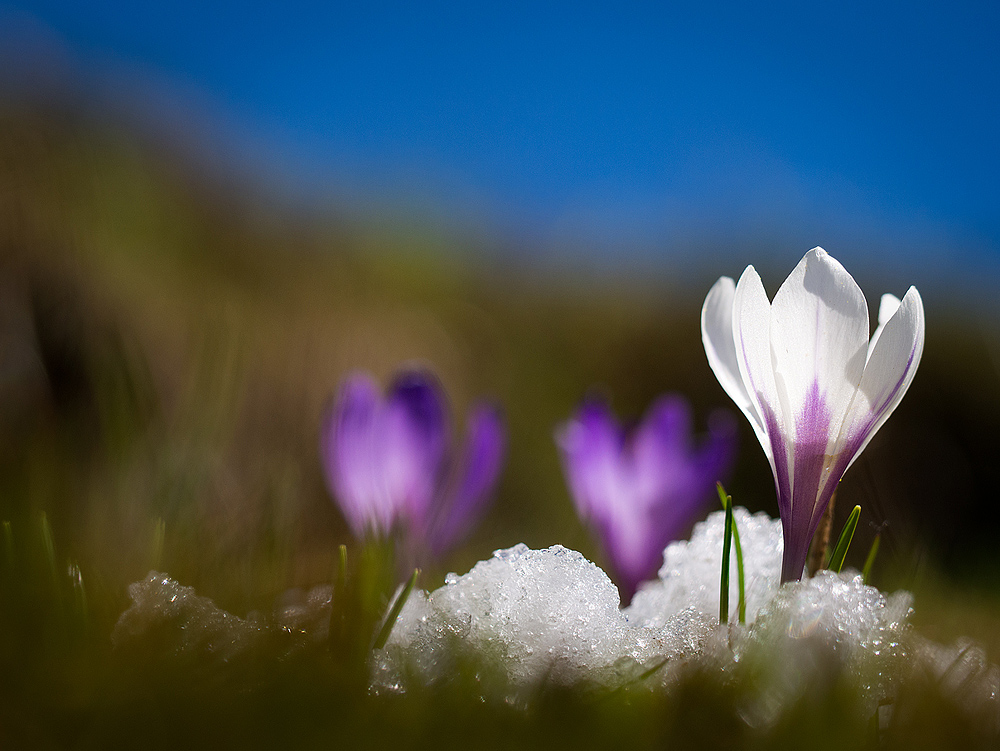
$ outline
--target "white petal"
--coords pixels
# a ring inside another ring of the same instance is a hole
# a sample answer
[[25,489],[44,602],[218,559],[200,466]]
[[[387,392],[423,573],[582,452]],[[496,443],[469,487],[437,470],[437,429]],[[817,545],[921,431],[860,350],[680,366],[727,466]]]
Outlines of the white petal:
[[878,326],[875,331],[868,346],[866,358],[866,362],[870,357],[886,323],[891,319],[898,309],[900,305],[900,299],[889,293],[882,295],[879,308],[878,319]]
[[723,388],[749,420],[762,445],[766,445],[764,426],[743,382],[737,359],[733,328],[733,305],[736,286],[730,277],[721,277],[713,286],[706,297],[701,314],[702,338],[709,364]]
[[762,429],[757,435],[774,471],[774,460],[771,439],[777,440],[777,436],[768,437],[768,419],[773,420],[780,430],[784,420],[784,413],[778,400],[770,354],[770,304],[759,276],[753,266],[748,266],[739,280],[734,295],[732,324],[737,361],[745,388],[754,409],[761,420]]
[[[861,381],[856,401],[838,443],[840,449],[847,448],[850,442],[860,440],[849,462],[849,467],[903,398],[913,378],[922,355],[925,336],[925,321],[922,300],[916,288],[910,287],[892,316],[879,327],[877,344],[873,347]],[[886,307],[885,296],[882,307]]]
[[886,293],[881,298],[878,316],[879,329],[883,328],[885,323],[893,317],[901,304],[901,300],[892,294]]
[[[869,335],[867,303],[860,288],[844,267],[821,248],[815,248],[806,254],[780,288],[771,307],[771,347],[778,395],[787,406],[786,420],[790,419],[799,424],[808,404],[814,405],[817,397],[823,410],[830,418],[828,429],[835,437],[840,431],[841,421],[853,401],[864,371]],[[809,430],[809,425],[800,425],[801,430]]]

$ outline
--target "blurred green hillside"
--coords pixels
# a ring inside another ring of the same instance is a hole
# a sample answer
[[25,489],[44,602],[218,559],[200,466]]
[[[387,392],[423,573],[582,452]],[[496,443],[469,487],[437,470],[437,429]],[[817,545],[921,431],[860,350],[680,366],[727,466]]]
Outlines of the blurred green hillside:
[[[485,240],[393,217],[351,217],[274,205],[263,187],[197,164],[193,150],[79,109],[9,104],[0,116],[0,517],[24,528],[45,511],[62,553],[80,563],[109,622],[126,605],[125,586],[155,566],[235,612],[266,606],[283,590],[329,580],[337,544],[352,541],[322,482],[317,447],[319,419],[339,380],[352,369],[368,369],[385,380],[401,362],[419,361],[435,369],[453,399],[454,430],[460,433],[469,402],[485,396],[502,402],[511,429],[508,459],[495,506],[480,529],[438,572],[428,572],[424,586],[518,541],[534,547],[563,543],[600,562],[600,553],[575,518],[551,436],[590,389],[608,394],[619,414],[635,419],[662,391],[680,391],[692,401],[700,429],[714,408],[733,409],[705,362],[698,325],[701,299],[717,275],[738,275],[740,266],[673,275],[668,263],[644,280],[533,263],[528,252],[477,254]],[[1000,328],[954,303],[948,312],[929,309],[926,354],[910,393],[841,485],[838,520],[857,502],[865,511],[849,564],[860,566],[876,525],[887,524],[875,581],[886,587],[913,586],[944,613],[966,603],[975,619],[926,617],[943,639],[966,632],[999,646],[992,626],[1000,580],[995,541],[1000,524],[992,472],[1000,455]],[[742,453],[729,487],[738,504],[776,514],[769,466],[741,417]],[[882,290],[859,278],[872,304]],[[764,278],[772,293],[783,276]]]

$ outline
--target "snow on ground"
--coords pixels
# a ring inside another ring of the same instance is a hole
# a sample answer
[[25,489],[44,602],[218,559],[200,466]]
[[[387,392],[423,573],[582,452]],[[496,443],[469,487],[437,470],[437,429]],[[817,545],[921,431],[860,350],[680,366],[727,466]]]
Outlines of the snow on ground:
[[[818,685],[847,681],[857,697],[857,708],[866,718],[893,701],[901,684],[912,676],[933,676],[969,708],[1000,716],[1000,672],[975,645],[940,646],[917,635],[907,623],[913,599],[907,591],[887,595],[863,583],[857,572],[825,573],[779,587],[782,542],[780,521],[737,507],[735,517],[741,538],[746,575],[747,624],[739,625],[735,556],[731,556],[730,624],[719,625],[719,595],[724,513],[716,512],[695,527],[691,540],[669,544],[657,579],[642,585],[630,606],[621,609],[618,590],[602,570],[579,553],[558,545],[539,551],[520,545],[498,551],[463,575],[449,574],[443,586],[431,592],[413,591],[383,648],[372,653],[372,691],[393,693],[452,679],[458,670],[474,668],[483,694],[524,700],[540,685],[650,686],[667,690],[690,670],[708,670],[723,680],[745,680],[758,688],[743,712],[748,723],[772,723],[785,707]],[[314,648],[327,640],[332,591],[329,586],[287,593],[272,614],[237,618],[163,574],[154,573],[129,587],[133,604],[120,618],[112,638],[120,648],[156,641],[177,654],[228,663],[273,640],[268,635],[281,631],[289,651]]]

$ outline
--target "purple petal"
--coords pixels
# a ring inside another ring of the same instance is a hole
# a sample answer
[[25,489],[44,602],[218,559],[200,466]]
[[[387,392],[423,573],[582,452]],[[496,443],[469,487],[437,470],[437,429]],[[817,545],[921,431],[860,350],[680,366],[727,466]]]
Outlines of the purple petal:
[[691,435],[691,416],[689,407],[684,399],[674,394],[660,398],[648,411],[643,421],[635,431],[630,440],[634,472],[633,481],[643,497],[657,498],[664,488],[689,473],[689,459]]
[[709,435],[697,447],[693,446],[690,410],[686,401],[677,394],[659,399],[651,409],[633,439],[633,452],[640,497],[649,504],[647,515],[648,531],[643,543],[632,557],[632,567],[628,575],[634,586],[653,575],[662,563],[662,553],[667,544],[682,537],[692,524],[713,501],[715,483],[726,478],[735,455],[736,441],[736,425],[727,413],[717,413],[712,416]]
[[583,405],[575,418],[571,419],[556,435],[573,499],[580,517],[594,529],[625,595],[629,597],[649,564],[648,534],[654,522],[651,513],[651,493],[658,481],[653,472],[638,473],[626,446],[624,432],[602,402],[590,401]]
[[692,447],[690,408],[680,396],[666,396],[655,403],[634,433],[627,438],[603,404],[589,403],[559,432],[558,439],[568,480],[579,514],[596,530],[627,602],[640,582],[653,576],[662,561],[662,550],[671,541],[678,538],[711,499],[715,481],[722,478],[732,460],[735,444],[735,427],[731,419],[716,418],[709,438],[696,449]]
[[443,462],[449,439],[444,396],[436,379],[430,374],[420,371],[404,371],[397,375],[390,388],[384,409],[379,421],[379,467],[385,493],[394,500],[400,513],[405,515],[417,526],[426,524],[440,477]]
[[556,438],[562,456],[564,469],[574,503],[581,518],[587,521],[597,518],[603,518],[613,513],[619,480],[619,466],[624,439],[623,432],[604,404],[597,401],[588,401],[583,404],[577,415],[558,430]]
[[657,434],[645,424],[638,431],[646,437],[641,442],[643,455],[650,455],[650,461],[637,462],[626,442],[624,432],[602,402],[590,401],[583,405],[577,415],[560,430],[557,437],[572,496],[580,517],[594,529],[619,583],[631,594],[638,577],[648,564],[648,536],[654,520],[650,517],[651,500],[660,484],[660,475],[656,460],[659,452],[656,448]]
[[728,413],[720,411],[711,415],[708,434],[694,446],[690,433],[685,436],[684,444],[677,446],[675,456],[668,462],[676,468],[665,479],[656,503],[657,530],[656,547],[659,558],[667,544],[686,535],[694,521],[700,517],[706,509],[717,502],[715,488],[716,482],[726,482],[736,453],[737,433],[735,422]]
[[736,457],[738,446],[738,431],[736,421],[728,411],[720,409],[709,415],[708,424],[708,435],[701,447],[695,452],[694,460],[698,473],[708,485],[711,494],[717,482],[726,482]]
[[400,518],[420,521],[427,515],[437,484],[447,439],[443,401],[434,378],[418,372],[405,372],[396,377],[386,401],[381,399],[374,381],[367,374],[354,374],[343,381],[333,408],[324,421],[321,439],[321,452],[326,480],[352,531],[358,538],[366,535],[385,536]]
[[353,533],[360,538],[370,533],[379,536],[386,534],[392,526],[396,511],[393,501],[381,490],[379,456],[377,451],[379,418],[381,409],[380,399],[374,382],[366,374],[353,374],[342,383],[334,405],[325,418],[321,436],[321,454],[325,478],[330,489]]
[[506,441],[506,430],[499,410],[491,406],[481,405],[475,409],[469,417],[466,441],[461,461],[456,465],[457,472],[448,490],[440,502],[428,541],[435,556],[439,557],[471,530],[482,516],[488,505],[502,467]]

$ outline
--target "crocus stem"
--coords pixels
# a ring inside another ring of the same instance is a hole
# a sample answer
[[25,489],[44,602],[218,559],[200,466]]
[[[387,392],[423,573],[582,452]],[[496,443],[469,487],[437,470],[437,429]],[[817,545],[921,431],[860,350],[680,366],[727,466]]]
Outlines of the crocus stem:
[[822,568],[827,556],[832,526],[833,515],[836,497],[835,490],[821,518],[812,542],[807,562],[809,575],[813,576],[818,570]]

